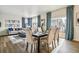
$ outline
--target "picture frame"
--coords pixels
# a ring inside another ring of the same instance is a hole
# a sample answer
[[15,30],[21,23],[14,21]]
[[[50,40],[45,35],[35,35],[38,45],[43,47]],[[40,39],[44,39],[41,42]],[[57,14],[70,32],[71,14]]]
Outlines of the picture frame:
[[79,12],[77,12],[76,15],[76,25],[79,26]]

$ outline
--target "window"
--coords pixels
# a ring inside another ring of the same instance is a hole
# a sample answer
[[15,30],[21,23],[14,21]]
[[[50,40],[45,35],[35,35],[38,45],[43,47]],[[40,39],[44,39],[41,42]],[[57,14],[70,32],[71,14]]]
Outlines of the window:
[[58,20],[59,26],[59,28],[61,32],[65,32],[66,26],[66,17],[62,17]]
[[26,17],[25,22],[26,27],[28,27],[28,19]]
[[65,32],[66,26],[66,17],[60,17],[56,18],[52,18],[51,21],[51,25],[52,27],[56,26],[59,27],[59,31],[61,32]]
[[35,18],[32,18],[32,27],[38,27],[38,22],[37,17],[33,17]]
[[51,21],[51,26],[53,27],[57,26],[57,19],[56,18],[52,18]]

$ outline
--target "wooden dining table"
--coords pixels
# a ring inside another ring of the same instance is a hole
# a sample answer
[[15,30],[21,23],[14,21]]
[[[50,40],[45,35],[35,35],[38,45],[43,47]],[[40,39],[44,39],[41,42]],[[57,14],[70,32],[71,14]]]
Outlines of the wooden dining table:
[[40,38],[48,35],[48,33],[41,33],[37,32],[39,33],[33,33],[32,36],[37,38],[38,44],[38,53],[40,53],[40,41],[41,39]]

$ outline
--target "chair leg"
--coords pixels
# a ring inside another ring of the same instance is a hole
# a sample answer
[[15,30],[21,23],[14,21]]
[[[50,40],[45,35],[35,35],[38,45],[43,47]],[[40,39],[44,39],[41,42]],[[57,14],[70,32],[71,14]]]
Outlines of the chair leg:
[[58,35],[57,42],[59,46],[59,33]]
[[35,51],[35,43],[34,45],[34,53]]
[[34,44],[34,52],[36,52],[36,44]]
[[38,48],[38,44],[36,44],[36,53],[38,51],[37,46]]
[[33,44],[33,53],[35,53],[35,46],[37,45]]
[[54,49],[53,40],[52,42],[52,49]]
[[32,54],[33,45],[31,43],[31,52]]
[[28,43],[27,41],[26,50],[27,52],[28,50]]
[[53,45],[55,49],[55,41],[53,41]]
[[49,47],[49,45],[47,43],[48,53],[50,52]]
[[59,45],[59,38],[57,38],[57,45]]
[[54,39],[54,48],[56,48],[56,43]]

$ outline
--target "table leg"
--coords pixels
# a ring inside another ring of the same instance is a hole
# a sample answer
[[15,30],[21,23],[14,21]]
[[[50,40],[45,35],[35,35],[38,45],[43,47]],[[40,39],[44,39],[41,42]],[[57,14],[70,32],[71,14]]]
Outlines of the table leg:
[[38,53],[40,53],[40,37],[38,37]]

